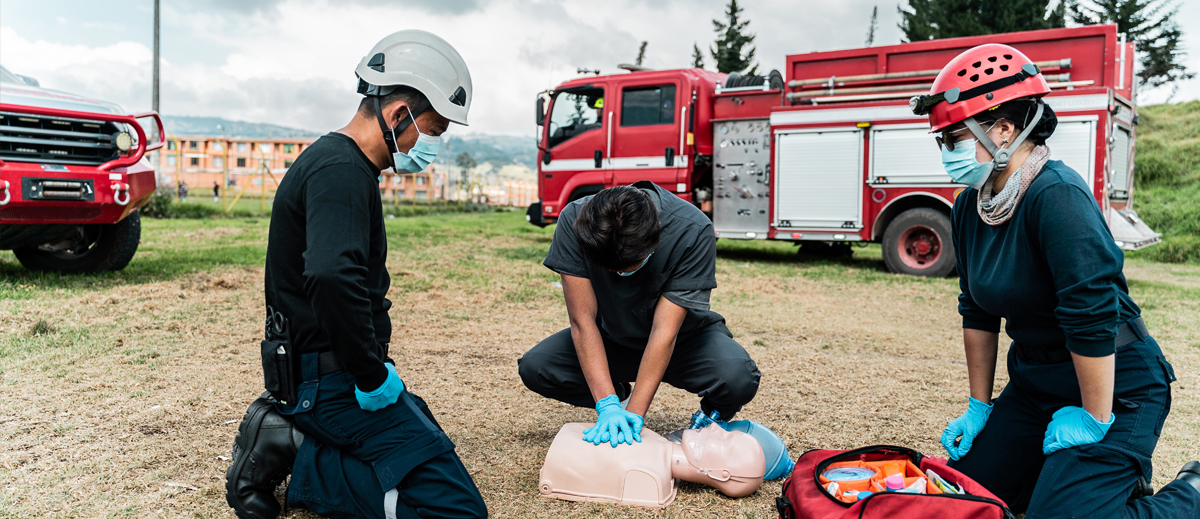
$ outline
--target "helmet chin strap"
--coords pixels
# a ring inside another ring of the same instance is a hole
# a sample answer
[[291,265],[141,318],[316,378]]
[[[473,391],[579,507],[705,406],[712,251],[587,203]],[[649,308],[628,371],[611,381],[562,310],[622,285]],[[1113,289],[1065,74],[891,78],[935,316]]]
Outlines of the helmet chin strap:
[[1014,152],[1025,140],[1031,133],[1035,125],[1039,122],[1044,111],[1044,105],[1038,101],[1036,113],[1030,123],[1018,136],[1015,141],[1005,148],[998,147],[988,136],[986,131],[977,123],[973,117],[965,119],[964,123],[993,157],[994,171],[1003,171],[1008,165]]

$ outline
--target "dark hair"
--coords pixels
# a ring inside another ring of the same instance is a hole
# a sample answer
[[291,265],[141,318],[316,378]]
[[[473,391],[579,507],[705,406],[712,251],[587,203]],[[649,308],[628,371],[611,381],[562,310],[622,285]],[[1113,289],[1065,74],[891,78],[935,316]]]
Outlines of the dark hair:
[[574,222],[574,227],[579,245],[588,261],[601,268],[612,271],[622,270],[637,266],[659,246],[661,227],[654,204],[648,195],[638,188],[631,186],[619,186],[600,191],[582,206]]
[[[399,86],[392,92],[382,96],[378,96],[380,99],[381,108],[398,101],[405,101],[408,106],[414,107],[422,103],[425,99],[424,95],[416,89],[404,86]],[[361,116],[374,119],[374,104],[372,100],[372,96],[365,96],[360,103],[357,113]]]
[[[1034,125],[1033,129],[1026,140],[1034,145],[1044,145],[1046,141],[1055,131],[1057,124],[1057,116],[1053,110],[1039,99],[1029,98],[1023,98],[1003,103],[994,108],[975,115],[975,121],[985,128],[994,122],[1002,119],[1008,121],[1014,125],[1018,134],[1030,125]],[[1043,114],[1039,120],[1032,121],[1039,103],[1043,106]]]

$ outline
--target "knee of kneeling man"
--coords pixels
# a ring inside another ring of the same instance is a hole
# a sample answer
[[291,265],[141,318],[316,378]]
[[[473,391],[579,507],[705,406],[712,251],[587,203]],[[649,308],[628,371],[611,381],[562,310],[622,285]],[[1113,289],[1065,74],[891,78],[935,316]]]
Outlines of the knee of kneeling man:
[[744,399],[748,401],[754,397],[759,387],[760,377],[760,373],[752,361],[743,366],[731,366],[724,371],[723,376],[724,381],[732,394]]
[[527,354],[518,359],[518,373],[524,384],[527,388],[534,389],[540,386],[539,380],[542,372],[542,364],[537,357]]

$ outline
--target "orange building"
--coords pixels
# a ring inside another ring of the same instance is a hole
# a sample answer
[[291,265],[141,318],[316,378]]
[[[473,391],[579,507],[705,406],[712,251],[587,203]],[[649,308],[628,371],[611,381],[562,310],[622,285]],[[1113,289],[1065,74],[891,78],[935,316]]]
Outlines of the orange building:
[[[260,168],[264,163],[276,179],[281,179],[296,158],[316,138],[254,138],[199,136],[169,136],[167,144],[159,154],[159,171],[172,180],[172,186],[184,181],[193,189],[208,189],[214,182],[221,183],[223,178],[229,178],[232,186],[242,185],[243,180],[258,184],[261,180]],[[268,179],[268,189],[274,189],[274,182]]]

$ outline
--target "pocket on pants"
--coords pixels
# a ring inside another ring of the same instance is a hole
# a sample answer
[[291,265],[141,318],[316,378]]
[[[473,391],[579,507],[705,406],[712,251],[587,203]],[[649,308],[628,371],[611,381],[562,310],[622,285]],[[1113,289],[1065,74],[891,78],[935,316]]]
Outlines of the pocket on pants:
[[1172,402],[1172,397],[1170,384],[1176,381],[1172,365],[1161,355],[1156,357],[1161,368],[1162,368],[1165,379],[1167,381],[1166,396],[1162,411],[1156,423],[1154,431],[1156,436],[1160,436],[1166,418],[1169,414]]

